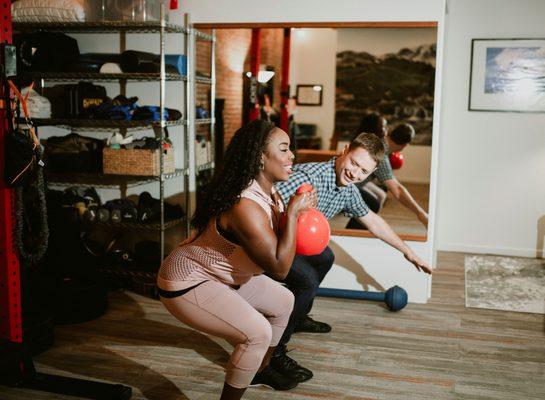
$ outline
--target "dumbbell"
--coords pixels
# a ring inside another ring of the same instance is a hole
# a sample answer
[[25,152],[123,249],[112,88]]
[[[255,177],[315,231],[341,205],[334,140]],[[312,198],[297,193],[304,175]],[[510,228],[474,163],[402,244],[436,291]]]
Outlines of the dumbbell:
[[110,221],[115,223],[124,222],[136,222],[138,217],[138,213],[135,203],[128,199],[114,199],[116,200],[111,200],[105,203],[104,208],[108,209],[110,213]]
[[96,205],[89,205],[83,214],[83,219],[89,222],[106,222],[110,219],[110,214],[109,210],[103,207]]
[[93,203],[87,204],[84,202],[77,202],[72,206],[77,210],[78,218],[81,220],[88,222],[106,222],[109,218],[109,214],[108,210],[102,208],[96,204]]
[[385,292],[365,292],[365,296],[363,298],[367,300],[378,301],[384,301],[388,307],[392,311],[398,311],[402,309],[407,305],[408,297],[407,292],[402,288],[396,285],[392,287]]

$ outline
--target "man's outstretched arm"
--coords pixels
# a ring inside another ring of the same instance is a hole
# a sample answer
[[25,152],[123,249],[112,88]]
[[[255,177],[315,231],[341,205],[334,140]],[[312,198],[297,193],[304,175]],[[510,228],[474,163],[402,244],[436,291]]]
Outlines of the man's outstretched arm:
[[370,232],[374,234],[375,236],[391,246],[402,252],[406,259],[410,262],[420,271],[430,274],[432,273],[432,269],[428,264],[428,263],[418,257],[410,247],[396,234],[385,220],[370,210],[369,213],[362,217],[358,217],[358,220],[368,228]]

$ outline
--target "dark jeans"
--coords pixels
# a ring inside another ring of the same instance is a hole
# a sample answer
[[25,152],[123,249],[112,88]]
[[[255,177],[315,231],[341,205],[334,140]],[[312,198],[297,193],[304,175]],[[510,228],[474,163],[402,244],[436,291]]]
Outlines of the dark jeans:
[[[287,326],[281,339],[279,344],[284,345],[288,343],[295,328],[299,321],[310,312],[319,286],[325,276],[332,267],[334,260],[334,254],[330,248],[326,247],[322,253],[314,256],[306,256],[296,255],[293,262],[289,273],[284,281],[286,285],[293,293],[295,297],[294,307]],[[280,352],[282,346],[278,346]]]

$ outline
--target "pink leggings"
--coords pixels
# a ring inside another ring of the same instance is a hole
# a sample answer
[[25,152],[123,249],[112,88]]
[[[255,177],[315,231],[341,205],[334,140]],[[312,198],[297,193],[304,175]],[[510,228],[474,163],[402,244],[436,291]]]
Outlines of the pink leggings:
[[183,323],[202,332],[225,339],[235,347],[227,365],[225,382],[236,388],[247,388],[260,366],[268,347],[277,345],[287,324],[293,307],[294,299],[293,295],[289,290],[265,275],[259,275],[252,278],[237,290],[217,281],[207,281],[181,296],[170,298],[160,298],[164,305],[170,313]]

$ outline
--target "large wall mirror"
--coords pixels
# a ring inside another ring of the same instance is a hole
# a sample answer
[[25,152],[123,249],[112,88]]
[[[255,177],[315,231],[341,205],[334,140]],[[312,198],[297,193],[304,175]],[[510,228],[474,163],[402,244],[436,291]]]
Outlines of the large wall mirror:
[[[216,59],[216,92],[222,113],[219,133],[225,146],[235,131],[247,118],[250,81],[249,74],[252,58],[252,36],[259,27],[261,44],[258,98],[262,105],[260,116],[274,121],[279,121],[282,94],[288,95],[289,129],[297,151],[297,162],[325,161],[331,159],[362,130],[384,136],[390,152],[402,154],[402,166],[385,175],[379,173],[360,187],[364,199],[405,239],[425,241],[427,237],[427,217],[430,179],[437,29],[435,22],[399,23],[308,24],[293,27],[288,24],[199,24],[200,29],[216,29],[217,44]],[[341,214],[329,221],[335,235],[372,236],[359,223]],[[289,73],[282,59],[287,29],[289,29]],[[399,154],[388,155],[390,167],[398,167],[400,162]],[[281,80],[288,77],[289,87],[288,93],[281,93]],[[197,97],[206,102],[204,91]]]

